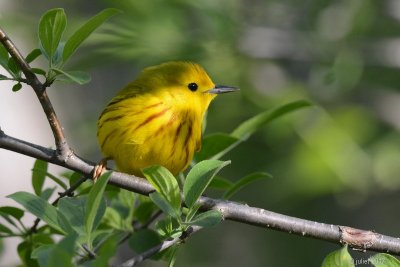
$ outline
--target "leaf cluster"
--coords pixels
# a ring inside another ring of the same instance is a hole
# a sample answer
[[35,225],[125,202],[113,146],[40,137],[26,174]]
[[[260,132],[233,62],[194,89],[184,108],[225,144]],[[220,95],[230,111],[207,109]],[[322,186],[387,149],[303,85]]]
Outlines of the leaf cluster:
[[[91,34],[108,19],[119,12],[117,9],[109,8],[98,13],[87,21],[70,36],[65,40],[63,39],[67,24],[67,18],[63,8],[55,8],[47,11],[40,19],[38,29],[39,48],[33,49],[25,59],[28,64],[31,63],[42,55],[48,63],[48,69],[35,68],[31,68],[32,72],[45,78],[45,85],[49,87],[55,80],[59,81],[77,83],[81,85],[90,82],[90,75],[82,71],[68,70],[64,69],[65,65],[76,51]],[[22,88],[22,83],[27,83],[28,81],[22,77],[22,71],[20,66],[16,63],[14,58],[10,56],[5,47],[0,45],[0,64],[11,76],[0,75],[0,80],[12,80],[17,82],[11,90],[18,91]]]

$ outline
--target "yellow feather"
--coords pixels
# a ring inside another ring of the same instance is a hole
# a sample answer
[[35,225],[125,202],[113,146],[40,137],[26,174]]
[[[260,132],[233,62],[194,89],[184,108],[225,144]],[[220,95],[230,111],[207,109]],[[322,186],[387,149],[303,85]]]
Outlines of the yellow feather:
[[[168,62],[163,64],[144,69],[137,78],[118,93],[105,108],[98,121],[98,141],[104,156],[114,160],[119,170],[130,174],[141,175],[141,170],[146,167],[157,164],[162,165],[176,175],[187,167],[192,159],[195,151],[200,150],[203,117],[211,101],[217,95],[207,92],[216,87],[203,68],[197,64],[189,62]],[[197,84],[196,90],[189,89],[190,85]]]

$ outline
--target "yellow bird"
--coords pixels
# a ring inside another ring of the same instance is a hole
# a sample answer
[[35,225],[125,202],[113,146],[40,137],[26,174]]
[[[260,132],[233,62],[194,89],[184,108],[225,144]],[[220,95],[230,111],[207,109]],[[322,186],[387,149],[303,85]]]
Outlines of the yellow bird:
[[120,171],[138,176],[142,176],[141,170],[146,167],[157,164],[165,167],[175,175],[187,168],[193,157],[194,153],[200,149],[201,145],[203,117],[211,101],[219,94],[236,91],[239,89],[232,87],[215,85],[201,66],[195,63],[187,62],[168,62],[156,66],[145,68],[134,81],[130,83],[116,95],[106,107],[98,119],[97,137],[103,154],[107,160],[111,159],[115,161],[117,167]]

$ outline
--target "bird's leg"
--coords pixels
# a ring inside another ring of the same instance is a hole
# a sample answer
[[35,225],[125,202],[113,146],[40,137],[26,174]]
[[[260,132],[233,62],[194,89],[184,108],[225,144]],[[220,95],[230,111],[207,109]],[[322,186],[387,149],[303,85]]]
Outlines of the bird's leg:
[[94,169],[93,170],[93,175],[92,177],[94,184],[100,176],[106,171],[107,167],[107,161],[111,159],[109,158],[102,158],[99,163],[95,165]]

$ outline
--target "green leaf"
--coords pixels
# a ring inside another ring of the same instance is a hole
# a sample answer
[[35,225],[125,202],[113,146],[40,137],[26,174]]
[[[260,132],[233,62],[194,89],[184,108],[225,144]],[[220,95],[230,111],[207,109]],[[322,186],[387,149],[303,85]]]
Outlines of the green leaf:
[[273,120],[289,113],[297,110],[303,108],[311,106],[311,104],[304,100],[298,100],[300,101],[295,101],[281,106],[272,110],[267,111],[259,114],[255,116],[240,124],[231,134],[231,136],[241,139],[245,140],[252,134],[257,130],[269,122]]
[[175,218],[179,218],[180,212],[175,209],[165,197],[158,192],[154,192],[150,194],[149,195],[150,199],[165,213]]
[[347,245],[344,246],[344,247],[338,250],[332,252],[326,256],[322,264],[322,267],[354,267],[354,261],[350,254],[349,254],[347,249]]
[[0,233],[13,234],[13,231],[4,225],[0,223]]
[[[36,175],[41,176],[47,177],[54,181],[54,182],[60,186],[65,190],[69,189],[68,188],[66,184],[60,179],[52,174],[48,172],[47,171],[47,167],[44,169],[36,168],[36,166],[34,166],[32,170],[33,172],[33,176],[36,172]],[[33,177],[32,180],[34,179]]]
[[61,8],[55,8],[57,9],[52,9],[46,12],[40,19],[39,24],[38,34],[41,46],[39,47],[43,48],[42,53],[48,58],[52,66],[53,57],[58,47],[60,42],[67,23],[67,19],[64,10]]
[[186,214],[185,219],[185,223],[190,222],[196,214],[201,206],[197,203],[189,209],[188,208]]
[[20,83],[16,83],[18,84],[14,84],[13,88],[12,86],[12,91],[15,92],[19,91],[22,87],[22,84]]
[[40,196],[44,182],[46,175],[48,167],[48,163],[45,161],[41,161],[43,160],[36,159],[32,171],[32,184],[36,195]]
[[158,220],[155,224],[155,228],[158,233],[163,239],[171,237],[176,227],[174,225],[171,217],[165,217],[164,219]]
[[100,12],[96,15],[91,18],[74,33],[67,41],[64,48],[63,55],[63,61],[66,62],[81,44],[83,42],[89,37],[91,33],[95,30],[108,19],[121,11],[113,8],[109,8]]
[[54,192],[56,189],[56,187],[51,187],[53,188],[47,188],[43,190],[42,191],[40,195],[41,198],[47,201],[49,200],[51,196]]
[[215,189],[226,190],[230,188],[233,184],[230,180],[221,177],[215,176],[209,185],[209,187]]
[[20,67],[13,58],[9,58],[8,65],[8,69],[10,74],[17,80],[21,78],[21,71]]
[[190,171],[187,175],[183,188],[183,191],[186,205],[190,208],[192,207],[203,193],[215,175],[224,167],[230,163],[230,161],[209,160],[205,160],[196,164]]
[[178,249],[178,247],[179,246],[175,245],[169,249],[171,249],[170,255],[169,253],[168,267],[173,267],[175,265],[176,257]]
[[32,253],[32,257],[38,259],[40,266],[55,267],[73,267],[72,261],[74,254],[75,247],[78,236],[75,234],[69,235],[54,245],[48,245],[42,246],[36,249]]
[[14,200],[20,204],[28,211],[45,222],[50,226],[59,231],[63,233],[72,233],[73,230],[66,219],[63,214],[58,212],[56,208],[41,198],[30,193],[26,192],[17,192],[8,196],[8,197]]
[[88,267],[105,267],[112,266],[108,264],[108,263],[113,256],[115,256],[118,244],[116,238],[112,236],[104,242],[101,246],[97,254],[97,256],[95,260],[89,262]]
[[79,181],[82,176],[83,175],[77,172],[73,172],[66,175],[62,175],[65,177],[69,180],[69,186],[71,186],[75,184],[75,183]]
[[85,226],[84,222],[85,214],[85,207],[87,199],[87,198],[88,197],[84,196],[83,197],[71,198],[63,198],[59,201],[58,206],[59,211],[67,218],[72,227],[77,233],[81,235],[85,234]]
[[229,199],[236,193],[245,186],[256,181],[267,178],[272,178],[272,176],[270,174],[262,172],[257,172],[248,175],[244,177],[235,183],[227,190],[223,196],[224,199]]
[[[43,245],[36,248],[32,251],[31,256],[32,259],[39,259],[39,257],[41,258],[40,261],[40,266],[47,266],[47,262],[48,254],[54,246],[54,244],[45,244],[47,245]],[[43,257],[45,255],[46,253],[46,256],[44,260]]]
[[16,222],[14,217],[9,215],[5,213],[0,212],[0,217],[1,217],[5,220],[10,224],[17,228],[17,230],[19,226]]
[[35,234],[30,237],[32,237],[32,241],[33,243],[39,245],[46,244],[54,244],[54,239],[53,241],[52,237],[50,233],[35,233]]
[[51,69],[58,74],[60,75],[58,76],[57,76],[56,80],[66,82],[70,82],[77,83],[81,85],[89,83],[91,79],[90,75],[88,73],[81,71],[65,71],[60,69],[54,68]]
[[34,73],[39,75],[46,76],[46,71],[42,69],[38,68],[31,68],[32,72],[34,72]]
[[33,50],[27,55],[25,59],[27,63],[31,63],[32,62],[38,57],[42,54],[40,50],[41,49],[35,49]]
[[19,256],[21,260],[24,264],[24,266],[35,267],[39,267],[39,266],[38,262],[34,259],[31,258],[32,250],[33,250],[33,246],[32,242],[24,241],[18,245],[17,250]]
[[161,243],[162,241],[159,235],[154,230],[148,229],[141,229],[133,234],[128,241],[129,246],[137,253],[142,253],[151,248]]
[[211,227],[216,225],[220,223],[221,222],[223,217],[221,212],[214,210],[210,210],[199,214],[192,219],[188,224],[193,225],[195,225],[203,227]]
[[171,205],[174,210],[178,215],[180,210],[181,204],[181,200],[180,191],[178,183],[176,179],[169,171],[169,170],[162,166],[156,165],[143,169],[142,171],[144,175],[153,186],[155,187],[156,191],[160,193]]
[[10,79],[6,76],[2,74],[0,74],[0,80],[8,80]]
[[9,55],[5,47],[1,44],[0,45],[0,64],[4,69],[8,71],[8,65]]
[[[199,152],[195,154],[195,161],[198,162],[213,157],[214,160],[219,158],[233,148],[239,143],[239,139],[228,134],[222,133],[217,133],[215,134],[209,135],[204,138],[202,142],[202,147]],[[219,154],[221,156],[214,156]]]
[[145,223],[149,220],[156,208],[156,207],[153,202],[149,201],[144,202],[142,201],[134,210],[134,216],[138,222],[139,221],[141,223]]
[[78,237],[76,234],[72,234],[67,236],[57,243],[56,244],[50,255],[48,261],[48,266],[63,267],[68,267],[73,266],[72,261],[74,255],[75,249],[76,241]]
[[116,209],[115,209],[111,207],[107,207],[103,219],[103,223],[109,227],[114,229],[121,230],[127,230],[124,224],[124,220],[123,219]]
[[103,198],[103,193],[112,172],[107,172],[101,176],[93,186],[89,193],[85,208],[85,215],[84,219],[85,223],[86,234],[90,237],[91,232],[95,229],[96,225],[96,217]]
[[0,207],[0,214],[6,214],[11,216],[19,220],[23,217],[24,213],[24,211],[18,208],[10,206],[2,206],[4,207]]
[[369,258],[369,262],[372,264],[376,267],[400,267],[400,262],[398,259],[391,255],[384,253],[379,253]]

